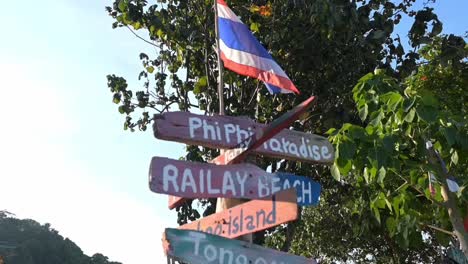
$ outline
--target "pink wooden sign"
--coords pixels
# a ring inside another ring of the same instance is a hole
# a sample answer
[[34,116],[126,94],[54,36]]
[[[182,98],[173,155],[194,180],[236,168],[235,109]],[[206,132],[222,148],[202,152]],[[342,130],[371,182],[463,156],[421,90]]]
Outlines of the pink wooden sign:
[[[150,167],[149,176],[150,188],[153,192],[182,196],[186,198],[210,198],[217,197],[259,199],[259,178],[265,178],[265,181],[271,181],[271,177],[265,177],[268,173],[253,165],[249,164],[241,164],[220,166],[208,163],[202,163],[177,160],[159,157],[153,157]],[[266,186],[269,183],[265,182]]]
[[[213,148],[228,149],[236,148],[240,144],[254,134],[262,134],[267,125],[259,124],[248,118],[244,117],[220,116],[206,116],[193,114],[186,112],[168,112],[156,117],[153,128],[155,137],[159,139],[169,140],[194,145],[199,145]],[[323,163],[328,164],[333,162],[334,158],[334,151],[332,146],[325,137],[292,130],[284,129],[275,136],[265,142],[252,151],[255,153],[273,157],[315,163]]]
[[173,194],[189,198],[214,198],[219,197],[245,199],[264,199],[269,196],[280,191],[289,189],[293,187],[296,188],[297,200],[297,204],[304,206],[309,206],[318,204],[321,189],[320,185],[309,178],[286,173],[269,173],[251,164],[240,164],[219,166],[214,164],[185,161],[171,159],[158,157],[153,157],[150,168],[149,177],[149,182],[150,188],[153,192],[167,194]]

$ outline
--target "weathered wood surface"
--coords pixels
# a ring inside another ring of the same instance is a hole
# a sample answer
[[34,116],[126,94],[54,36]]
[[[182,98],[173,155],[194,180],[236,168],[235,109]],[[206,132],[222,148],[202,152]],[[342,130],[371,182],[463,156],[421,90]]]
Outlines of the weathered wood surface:
[[183,204],[183,203],[186,199],[182,197],[178,196],[170,195],[168,195],[168,207],[169,209],[173,209]]
[[309,178],[285,173],[268,173],[254,165],[245,163],[241,164],[219,166],[214,164],[184,161],[158,157],[153,157],[150,167],[149,176],[149,184],[152,192],[182,196],[186,198],[215,198],[219,197],[245,199],[263,199],[282,190],[286,190],[293,187],[296,188],[297,198],[297,203],[301,206],[317,205],[320,194],[320,185]]
[[[312,100],[306,105],[301,105],[302,108],[294,109],[274,121],[269,125],[259,124],[246,117],[218,116],[206,116],[193,114],[186,112],[170,112],[155,116],[154,129],[154,134],[156,138],[189,144],[224,149],[244,148],[250,146],[256,142],[257,144],[253,152],[267,156],[314,163],[332,163],[334,159],[334,151],[332,145],[328,142],[327,138],[312,134],[292,130],[284,129],[298,117],[311,104]],[[279,130],[278,134],[259,144],[259,140],[264,134],[268,135],[273,133],[277,130]],[[248,139],[252,136],[252,141]]]
[[201,232],[166,228],[163,239],[169,244],[165,249],[168,256],[183,262],[193,264],[316,264],[315,260],[289,254],[249,243],[243,241],[227,239],[222,237]]
[[229,238],[234,238],[266,229],[291,221],[296,220],[298,216],[298,208],[296,203],[297,197],[295,189],[288,189],[290,190],[281,191],[271,196],[270,199],[249,201],[221,212],[216,213],[187,224],[180,226],[179,229],[184,229],[201,231]]

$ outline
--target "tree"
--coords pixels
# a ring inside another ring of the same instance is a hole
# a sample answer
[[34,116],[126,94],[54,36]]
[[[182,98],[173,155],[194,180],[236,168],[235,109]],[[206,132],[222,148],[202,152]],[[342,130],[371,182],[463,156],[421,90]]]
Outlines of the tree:
[[86,256],[76,244],[67,238],[65,239],[55,230],[50,227],[50,224],[41,225],[34,220],[26,219],[16,219],[12,214],[5,211],[0,211],[0,256],[3,256],[3,262],[10,264],[104,264],[121,264],[118,262],[109,262],[108,258],[98,253],[90,257]]
[[[433,45],[426,45],[421,52],[424,60],[416,73],[400,82],[379,70],[362,77],[353,90],[353,96],[362,124],[344,124],[339,130],[331,129],[328,133],[337,150],[337,158],[331,170],[335,179],[353,187],[354,198],[343,206],[354,212],[361,223],[359,233],[370,232],[376,226],[382,226],[386,235],[396,240],[398,246],[404,249],[423,243],[431,242],[428,238],[436,238],[440,245],[448,246],[451,238],[455,238],[466,256],[468,256],[468,235],[463,226],[463,217],[466,213],[468,195],[463,187],[456,193],[450,192],[446,181],[449,176],[456,176],[459,186],[465,186],[467,182],[468,123],[467,106],[468,65],[466,61],[468,53],[465,42],[462,38],[451,35],[436,39]],[[433,143],[435,149],[446,162],[449,172],[445,172],[440,162],[425,146],[428,141]],[[431,174],[435,175],[435,180],[430,182]]]
[[[361,124],[358,113],[354,106],[352,90],[359,78],[377,68],[384,69],[397,83],[409,76],[417,68],[420,55],[413,50],[429,42],[442,31],[442,24],[429,6],[419,10],[412,10],[412,0],[397,2],[372,0],[368,1],[320,0],[311,1],[299,0],[251,1],[240,0],[227,2],[250,28],[288,74],[302,93],[298,98],[286,95],[270,96],[258,81],[240,76],[228,71],[224,72],[224,94],[227,115],[246,115],[262,123],[268,123],[310,95],[317,95],[320,101],[308,118],[293,125],[296,130],[322,134],[332,127],[338,127],[347,122]],[[126,27],[134,33],[145,32],[148,44],[156,47],[156,54],[139,54],[143,68],[137,79],[142,81],[143,88],[129,88],[125,78],[111,74],[107,76],[113,102],[118,105],[118,111],[125,117],[124,129],[145,131],[152,121],[152,114],[175,109],[186,111],[197,109],[209,114],[216,113],[218,104],[216,54],[212,48],[214,43],[214,16],[212,10],[212,1],[195,0],[191,1],[162,0],[150,5],[144,0],[115,0],[112,6],[106,7],[108,14],[115,19],[113,28]],[[256,162],[263,168],[271,165],[273,171],[278,169],[301,175],[308,175],[322,184],[325,197],[354,195],[349,189],[354,187],[349,184],[339,188],[332,179],[327,167],[287,161],[281,162],[263,157]],[[180,224],[196,219],[213,211],[213,200],[201,200],[206,211],[200,213],[192,207],[191,201],[178,208]],[[414,23],[409,32],[409,38],[413,51],[405,52],[400,36],[392,36],[403,15],[414,18]],[[207,161],[219,154],[216,150],[187,146],[186,160]],[[284,245],[276,244],[271,245],[287,250],[295,235],[291,224]],[[353,251],[352,247],[362,242],[378,251],[369,235],[349,246],[346,253]],[[345,249],[341,253],[329,251],[326,256],[330,259],[342,259]],[[320,221],[312,213],[303,222]],[[349,227],[356,227],[357,220],[349,221]],[[264,236],[260,235],[257,242],[261,242]],[[386,256],[392,256],[390,251],[385,251]],[[346,217],[355,217],[349,211]],[[325,236],[318,243],[326,242]],[[395,244],[393,236],[388,239]],[[281,228],[273,230],[280,233]]]

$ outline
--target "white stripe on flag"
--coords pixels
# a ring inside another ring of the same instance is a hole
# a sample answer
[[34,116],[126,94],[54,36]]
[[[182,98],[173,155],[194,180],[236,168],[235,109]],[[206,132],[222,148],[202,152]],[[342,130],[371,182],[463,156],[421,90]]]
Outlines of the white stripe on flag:
[[237,16],[229,7],[222,5],[218,4],[218,17],[219,17],[231,20],[235,22],[242,23],[242,22]]
[[256,68],[261,69],[259,70],[270,72],[276,75],[289,79],[289,78],[286,74],[276,62],[272,60],[265,58],[257,56],[253,54],[237,50],[229,48],[220,38],[220,46],[221,50],[229,60],[231,60],[236,63]]

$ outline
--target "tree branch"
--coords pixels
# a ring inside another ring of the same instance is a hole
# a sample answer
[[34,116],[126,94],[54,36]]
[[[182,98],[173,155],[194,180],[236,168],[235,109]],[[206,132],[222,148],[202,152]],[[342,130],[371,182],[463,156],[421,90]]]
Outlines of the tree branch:
[[404,180],[406,184],[411,187],[419,193],[421,194],[429,200],[431,201],[437,205],[443,207],[443,208],[447,208],[447,205],[444,203],[442,203],[432,198],[428,197],[426,197],[424,192],[423,192],[418,188],[415,186],[411,184],[401,175],[397,173],[396,173],[398,176]]
[[127,25],[126,26],[130,31],[131,32],[138,38],[149,44],[153,46],[158,47],[157,45],[145,39],[137,34]]
[[446,234],[453,236],[454,236],[456,235],[452,232],[435,226],[426,224],[420,222],[419,224],[426,227],[433,229]]

